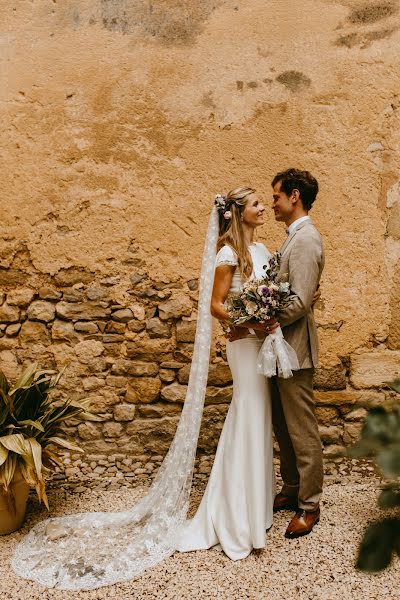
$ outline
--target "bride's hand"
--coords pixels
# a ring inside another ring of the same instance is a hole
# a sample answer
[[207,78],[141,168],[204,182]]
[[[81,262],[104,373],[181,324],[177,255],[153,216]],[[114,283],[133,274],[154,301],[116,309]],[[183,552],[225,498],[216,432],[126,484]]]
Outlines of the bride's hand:
[[263,322],[256,322],[252,323],[251,321],[247,322],[248,327],[233,326],[233,325],[230,326],[230,330],[227,334],[227,339],[232,342],[243,338],[249,336],[249,328],[254,330],[259,331],[268,335],[272,333],[280,326],[278,321],[274,319],[270,319]]
[[318,286],[314,294],[312,302],[312,306],[314,306],[319,299],[320,299],[321,295],[320,285],[318,283]]

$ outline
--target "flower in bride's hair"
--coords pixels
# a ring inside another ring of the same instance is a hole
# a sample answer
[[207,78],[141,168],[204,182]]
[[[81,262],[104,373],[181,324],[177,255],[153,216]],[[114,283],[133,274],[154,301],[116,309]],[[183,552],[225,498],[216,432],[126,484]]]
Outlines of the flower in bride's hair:
[[217,209],[219,213],[224,214],[226,211],[226,197],[221,194],[217,194],[214,201]]
[[228,220],[231,219],[232,215],[231,211],[228,211],[228,210],[223,213],[224,219]]

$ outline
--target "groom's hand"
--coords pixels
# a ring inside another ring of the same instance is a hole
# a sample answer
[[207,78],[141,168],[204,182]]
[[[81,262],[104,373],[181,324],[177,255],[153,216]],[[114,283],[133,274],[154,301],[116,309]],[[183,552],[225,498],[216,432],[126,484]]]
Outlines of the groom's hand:
[[249,332],[248,328],[242,327],[237,326],[235,327],[231,325],[230,330],[227,334],[227,339],[231,342],[236,341],[243,338],[248,336]]
[[260,322],[255,323],[252,327],[254,330],[259,331],[268,335],[272,333],[280,326],[278,321],[274,318],[270,318],[272,319],[267,319],[266,321]]

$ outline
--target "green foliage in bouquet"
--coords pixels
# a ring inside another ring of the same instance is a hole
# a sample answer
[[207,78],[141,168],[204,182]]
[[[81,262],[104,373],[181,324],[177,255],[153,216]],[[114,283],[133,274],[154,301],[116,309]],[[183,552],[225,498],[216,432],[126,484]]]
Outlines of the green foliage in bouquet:
[[[378,499],[378,505],[383,509],[393,509],[398,512],[400,505],[400,399],[392,399],[380,407],[369,410],[362,431],[361,439],[353,446],[348,449],[348,455],[355,458],[366,457],[375,457],[376,463],[387,482]],[[360,546],[357,562],[357,566],[361,571],[376,572],[385,569],[390,563],[394,554],[400,555],[400,516],[395,515],[372,524],[367,528]],[[388,387],[400,394],[400,378],[386,384]]]
[[54,451],[60,448],[83,452],[61,429],[62,424],[69,419],[98,421],[102,419],[87,410],[89,400],[79,402],[70,400],[62,401],[54,401],[48,396],[57,384],[62,374],[51,370],[41,370],[34,364],[26,369],[12,388],[1,370],[0,373],[0,490],[7,495],[14,476],[18,469],[29,486],[35,487],[39,500],[49,507],[45,489],[45,479],[53,467],[62,464]]

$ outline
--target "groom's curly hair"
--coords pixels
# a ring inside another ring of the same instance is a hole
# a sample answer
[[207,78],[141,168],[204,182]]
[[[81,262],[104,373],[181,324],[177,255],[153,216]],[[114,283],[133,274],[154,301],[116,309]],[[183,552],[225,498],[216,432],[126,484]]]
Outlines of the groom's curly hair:
[[303,171],[295,168],[291,168],[277,174],[272,181],[272,188],[279,182],[281,182],[281,190],[289,197],[294,189],[299,190],[300,196],[303,206],[306,210],[310,210],[316,198],[319,188],[317,180],[313,177],[309,171]]

